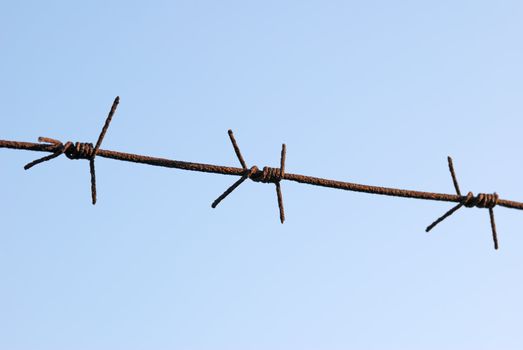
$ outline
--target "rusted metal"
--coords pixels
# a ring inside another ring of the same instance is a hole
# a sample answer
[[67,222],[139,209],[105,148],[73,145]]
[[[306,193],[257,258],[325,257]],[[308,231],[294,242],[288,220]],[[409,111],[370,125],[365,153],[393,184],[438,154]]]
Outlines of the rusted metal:
[[280,168],[265,167],[261,169],[255,165],[248,168],[232,131],[227,131],[236,155],[242,168],[201,163],[182,161],[121,152],[101,149],[101,145],[120,101],[116,96],[95,146],[91,143],[75,142],[66,142],[65,144],[60,141],[45,137],[39,137],[39,143],[0,140],[0,148],[34,151],[51,153],[24,166],[27,170],[38,164],[51,160],[63,154],[70,159],[76,160],[81,159],[89,160],[91,179],[92,204],[96,204],[96,181],[94,161],[96,157],[101,157],[116,160],[184,170],[235,176],[241,177],[211,204],[213,209],[247,179],[258,182],[275,184],[281,224],[285,219],[281,181],[286,180],[306,184],[350,191],[389,196],[458,203],[425,229],[428,232],[462,207],[488,208],[489,212],[494,247],[498,250],[498,240],[493,208],[499,206],[514,209],[523,210],[523,203],[499,198],[498,193],[488,194],[482,193],[475,195],[470,191],[464,197],[461,193],[455,172],[452,159],[448,156],[448,164],[456,194],[450,194],[375,186],[347,182],[289,173],[285,172],[286,150],[286,144],[282,145]]

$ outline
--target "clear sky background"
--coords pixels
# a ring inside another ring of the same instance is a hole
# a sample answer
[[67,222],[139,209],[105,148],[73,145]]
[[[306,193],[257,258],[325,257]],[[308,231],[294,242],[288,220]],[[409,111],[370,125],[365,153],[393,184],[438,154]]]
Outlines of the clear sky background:
[[[523,5],[521,1],[135,1],[4,1],[0,6],[0,138],[31,142],[44,135],[62,140],[95,142],[114,97],[120,94],[121,103],[102,148],[176,159],[239,166],[226,133],[232,127],[248,164],[278,166],[281,142],[287,143],[287,171],[368,184],[454,193],[445,157],[452,154],[463,192],[497,192],[505,199],[523,200],[521,147],[523,75]],[[247,182],[214,210],[209,204],[236,179],[229,176],[196,173],[97,159],[99,203],[91,206],[88,163],[60,158],[25,172],[22,166],[42,154],[0,149],[0,349],[523,349],[523,234],[523,212],[496,207],[500,249],[494,252],[487,210],[463,209],[427,235],[423,230],[452,204],[358,194],[286,182],[282,185],[288,221],[279,224],[274,186]]]

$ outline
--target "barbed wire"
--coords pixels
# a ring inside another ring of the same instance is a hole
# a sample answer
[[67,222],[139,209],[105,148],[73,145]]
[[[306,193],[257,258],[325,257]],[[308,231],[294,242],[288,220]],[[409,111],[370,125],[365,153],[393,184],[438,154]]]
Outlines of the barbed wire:
[[275,184],[280,220],[283,224],[285,220],[285,215],[281,183],[284,180],[306,184],[350,191],[389,196],[458,203],[426,228],[426,232],[430,231],[437,225],[463,207],[472,208],[485,208],[489,210],[492,235],[495,250],[499,248],[494,213],[494,206],[523,210],[523,203],[499,198],[497,193],[488,194],[482,193],[475,195],[469,191],[466,196],[461,194],[452,159],[448,156],[448,165],[456,194],[449,194],[402,189],[367,185],[289,173],[285,172],[286,150],[286,145],[282,144],[280,167],[274,168],[266,166],[261,169],[255,165],[248,167],[237,143],[232,130],[227,131],[241,168],[168,159],[101,149],[101,145],[107,132],[120,100],[117,96],[112,105],[103,127],[95,145],[85,142],[63,142],[47,137],[38,137],[38,143],[0,140],[0,148],[46,152],[51,154],[35,160],[24,166],[25,170],[63,155],[72,160],[88,160],[90,168],[92,204],[96,204],[97,198],[96,185],[95,158],[100,157],[123,161],[184,170],[236,176],[241,177],[222,193],[211,205],[213,209],[247,179],[257,182]]

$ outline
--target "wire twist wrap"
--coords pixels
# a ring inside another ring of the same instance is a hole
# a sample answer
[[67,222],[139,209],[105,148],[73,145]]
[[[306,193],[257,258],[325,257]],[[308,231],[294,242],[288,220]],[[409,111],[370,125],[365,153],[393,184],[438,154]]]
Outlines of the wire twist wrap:
[[76,160],[82,159],[89,160],[93,159],[96,155],[94,146],[92,143],[88,143],[76,142],[73,147],[69,147],[65,152],[65,154],[69,159]]
[[491,209],[495,207],[498,203],[499,199],[499,195],[496,193],[488,194],[484,193],[480,193],[475,197],[472,192],[468,192],[467,196],[463,199],[462,203],[465,207],[470,208],[474,207],[479,208],[487,208]]
[[278,183],[282,180],[283,176],[283,174],[280,168],[274,168],[266,166],[265,166],[262,171],[258,171],[252,175],[250,177],[251,180],[255,182],[268,183],[274,183],[274,184]]

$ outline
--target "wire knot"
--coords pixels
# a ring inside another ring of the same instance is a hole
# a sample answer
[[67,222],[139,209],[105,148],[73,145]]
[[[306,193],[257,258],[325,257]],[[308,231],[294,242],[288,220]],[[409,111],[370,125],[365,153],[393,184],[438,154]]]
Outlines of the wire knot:
[[468,192],[467,196],[463,199],[461,203],[466,207],[470,208],[474,207],[481,208],[487,208],[491,209],[495,207],[498,203],[499,197],[497,193],[488,194],[480,193],[475,197],[472,192]]

